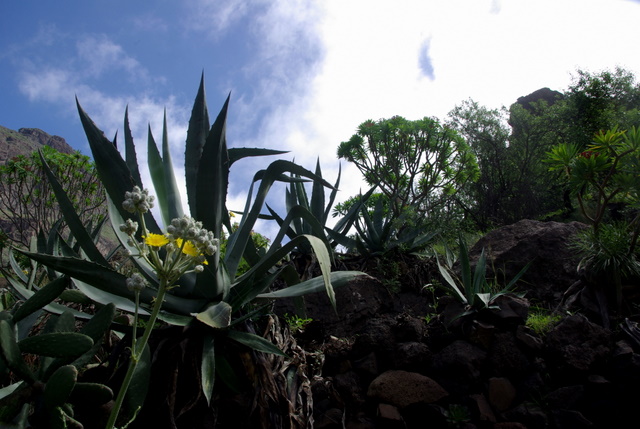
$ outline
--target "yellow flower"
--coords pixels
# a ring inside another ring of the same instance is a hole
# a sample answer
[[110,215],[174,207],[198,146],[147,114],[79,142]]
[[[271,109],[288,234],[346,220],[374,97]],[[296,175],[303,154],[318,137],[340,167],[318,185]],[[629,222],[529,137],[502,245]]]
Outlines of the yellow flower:
[[169,240],[165,235],[151,233],[146,236],[143,237],[145,241],[146,244],[153,247],[161,247],[169,243]]
[[[176,238],[176,245],[181,248],[183,253],[189,256],[194,257],[199,257],[204,254],[190,241],[185,241],[180,238]],[[209,264],[205,259],[204,264]],[[184,246],[182,245],[184,241]]]

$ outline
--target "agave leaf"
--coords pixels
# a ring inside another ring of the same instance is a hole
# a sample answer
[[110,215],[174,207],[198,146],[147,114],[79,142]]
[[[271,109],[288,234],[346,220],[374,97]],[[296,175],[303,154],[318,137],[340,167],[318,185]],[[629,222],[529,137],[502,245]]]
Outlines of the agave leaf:
[[[313,234],[323,241],[330,252],[331,246],[326,238],[324,228],[313,214],[305,206],[297,205],[291,208],[285,219],[276,218],[280,226],[280,230],[274,239],[273,244],[278,245],[283,239],[285,234],[291,239],[292,239],[301,234]],[[295,231],[288,226],[296,219],[300,219],[306,221],[307,229]],[[271,213],[276,217],[277,215],[267,206]]]
[[[279,216],[267,203],[266,205],[265,205],[270,214],[269,220],[275,220],[279,227],[282,229],[284,224],[284,219]],[[290,237],[294,236],[296,235],[296,231],[289,226],[286,229],[285,234]]]
[[200,321],[216,329],[220,329],[227,328],[231,322],[232,307],[227,303],[222,301],[209,307],[204,311],[193,315]]
[[[325,212],[325,187],[320,183],[314,180],[312,187],[312,191],[310,205],[310,211],[323,225],[326,221]],[[322,177],[322,173],[320,165],[319,159],[317,159],[315,173],[318,177]]]
[[[22,268],[18,263],[16,259],[15,260],[14,252],[9,252],[9,261],[12,268],[15,274],[23,283],[28,284],[29,284],[29,288],[31,288],[31,283],[29,282],[29,278],[25,273]],[[10,277],[6,275],[5,275],[5,277]]]
[[215,383],[216,357],[213,334],[205,334],[203,337],[203,349],[201,363],[201,382],[202,390],[209,406],[213,395],[214,381]]
[[503,291],[510,291],[525,273],[529,268],[531,264],[531,262],[529,262],[518,272],[504,288]]
[[248,157],[267,156],[279,155],[288,153],[288,151],[277,150],[261,148],[230,148],[228,149],[230,165],[232,165],[237,161],[244,158]]
[[[383,200],[379,199],[376,204],[373,211],[372,220],[373,230],[375,233],[374,237],[375,237],[374,241],[382,243],[387,238],[385,233],[385,229],[389,230],[386,225],[391,226],[391,219],[387,220],[384,211],[384,207]],[[385,225],[385,220],[387,222]]]
[[206,165],[207,168],[198,168],[197,172],[196,195],[196,209],[193,216],[203,223],[203,227],[214,233],[216,237],[220,237],[223,221],[223,216],[228,216],[225,203],[227,194],[229,167],[229,157],[226,142],[226,120],[230,96],[229,94],[211,129],[203,147],[199,165]]
[[[226,203],[229,169],[230,162],[226,144],[226,120],[230,96],[229,94],[206,138],[197,169],[195,188],[191,188],[191,195],[195,195],[195,208],[194,217],[203,223],[203,227],[213,232],[219,239],[222,235],[222,226],[226,225],[228,229],[231,229]],[[228,294],[229,282],[219,268],[219,251],[214,255],[208,257],[208,265],[204,273],[196,277],[195,294],[211,300],[222,294]],[[207,167],[199,169],[199,164]]]
[[[118,309],[133,313],[134,313],[136,309],[135,304],[132,300],[100,289],[82,281],[76,279],[72,279],[74,286],[90,299],[100,304],[106,305],[113,303]],[[138,308],[138,313],[144,316],[149,316],[148,312],[142,308]]]
[[[471,293],[473,298],[486,289],[485,284],[487,283],[486,276],[486,255],[483,248],[481,253],[476,265],[473,277],[473,281],[471,289],[467,294]],[[470,303],[473,304],[473,302]]]
[[352,206],[344,217],[343,217],[337,222],[332,230],[337,234],[341,234],[345,236],[358,219],[360,215],[361,208],[375,191],[376,187],[373,187],[363,195],[361,195],[358,201],[354,204]]
[[250,348],[261,352],[273,354],[285,357],[288,356],[284,353],[272,343],[264,338],[254,334],[234,330],[230,330],[226,333],[229,338]]
[[166,311],[161,310],[158,315],[158,319],[165,322],[175,326],[186,326],[190,324],[193,320],[193,316],[187,316],[173,313]]
[[460,289],[457,283],[451,275],[446,267],[445,267],[440,263],[439,259],[436,254],[438,266],[440,273],[444,279],[448,284],[451,290],[453,290],[458,297],[459,300],[467,305],[469,302],[465,294],[465,291]]
[[[272,246],[264,257],[255,265],[238,279],[238,284],[244,283],[245,279],[251,279],[260,278],[293,249],[298,246],[303,242],[306,241],[310,244],[315,254],[322,273],[322,279],[324,283],[325,290],[334,309],[336,310],[335,294],[331,282],[330,272],[331,260],[325,243],[317,237],[309,235],[299,235],[281,247]],[[256,295],[264,291],[264,284],[263,289],[255,288]]]
[[[312,293],[320,292],[326,290],[323,277],[316,277],[300,283],[276,291],[264,293],[257,295],[257,298],[264,299],[290,298],[303,296]],[[335,288],[343,286],[361,276],[368,276],[364,273],[359,271],[337,271],[330,274],[332,286]]]
[[475,298],[479,299],[481,302],[480,308],[487,308],[490,306],[490,302],[496,297],[492,297],[491,293],[484,292],[482,293],[477,293],[475,294]]
[[325,228],[328,236],[332,241],[332,245],[340,245],[348,249],[354,249],[357,245],[357,241],[349,236],[345,233],[341,233],[329,228]]
[[25,387],[26,385],[25,381],[19,381],[19,382],[9,385],[0,389],[0,400],[10,395],[19,388],[22,388],[23,384]]
[[[136,184],[126,163],[114,145],[105,137],[103,132],[99,129],[81,107],[77,99],[76,100],[77,108],[91,149],[97,172],[104,187],[107,193],[112,199],[115,206],[123,219],[132,218],[131,214],[125,211],[122,205],[126,191],[131,191]],[[160,229],[150,212],[145,214],[145,223],[150,232],[155,233],[160,233]]]
[[[26,252],[21,252],[41,263],[69,276],[105,292],[133,300],[135,295],[126,287],[126,277],[111,269],[89,261],[73,258],[57,257]],[[206,300],[192,299],[166,294],[163,308],[168,311],[183,315],[200,312],[206,303]],[[140,302],[149,303],[155,298],[156,291],[149,287],[142,290],[140,294]]]
[[[287,209],[288,215],[294,207],[299,206],[305,207],[308,211],[309,205],[306,197],[306,193],[303,184],[299,182],[291,182],[291,189],[288,193]],[[291,219],[294,231],[298,234],[308,233],[303,226],[302,218],[296,217]]]
[[164,225],[168,225],[171,220],[168,210],[169,205],[168,198],[168,192],[166,188],[167,179],[165,177],[166,172],[163,161],[152,133],[150,126],[148,127],[148,161],[149,171],[155,191],[162,220]]
[[93,240],[85,228],[72,203],[57,179],[49,167],[41,151],[39,153],[43,168],[53,191],[56,197],[57,202],[71,232],[89,258],[95,262],[107,266],[108,263],[96,246]]
[[125,152],[126,164],[130,171],[134,183],[142,189],[143,187],[141,176],[139,170],[136,151],[132,134],[129,123],[128,114],[128,104],[125,110],[124,124],[125,144]]
[[[42,307],[46,311],[55,314],[61,314],[67,310],[71,311],[74,317],[86,320],[90,319],[92,316],[88,314],[54,302],[52,302]],[[35,294],[35,291],[27,289],[12,277],[5,274],[9,285],[14,292],[23,299],[27,300]]]
[[[326,204],[323,215],[323,219],[321,223],[326,224],[327,220],[329,219],[330,213],[335,201],[339,187],[340,182],[341,178],[341,166],[339,163],[339,169],[337,179],[331,191],[328,204]],[[320,171],[320,167],[318,162],[318,171]],[[312,203],[314,198],[312,194]],[[315,181],[314,184],[315,186]]]
[[191,213],[195,216],[197,212],[196,198],[196,194],[198,171],[203,149],[210,129],[209,116],[206,101],[204,82],[204,73],[202,73],[197,95],[192,110],[187,133],[185,153],[185,177],[188,203]]
[[229,274],[233,280],[237,271],[237,268],[242,257],[254,225],[259,215],[268,193],[272,185],[282,174],[286,172],[303,177],[321,181],[325,184],[330,187],[331,185],[304,168],[291,162],[282,160],[278,160],[271,163],[268,167],[261,175],[260,185],[256,194],[255,200],[251,206],[253,189],[255,182],[255,177],[249,191],[243,217],[236,233],[229,237],[227,245],[227,252],[225,255],[225,261]]
[[163,126],[163,164],[165,172],[164,176],[165,180],[165,191],[167,194],[167,202],[168,206],[166,210],[168,214],[168,220],[164,225],[169,225],[170,221],[175,218],[179,218],[183,216],[183,212],[180,194],[175,177],[168,139],[166,115],[166,110],[165,108]]
[[[279,278],[282,276],[282,269],[269,271],[260,280],[256,280],[255,276],[241,276],[230,291],[227,302],[231,305],[233,309],[241,309],[248,303],[254,300],[258,294],[269,289],[272,284]],[[233,320],[232,324],[235,324],[241,317]]]

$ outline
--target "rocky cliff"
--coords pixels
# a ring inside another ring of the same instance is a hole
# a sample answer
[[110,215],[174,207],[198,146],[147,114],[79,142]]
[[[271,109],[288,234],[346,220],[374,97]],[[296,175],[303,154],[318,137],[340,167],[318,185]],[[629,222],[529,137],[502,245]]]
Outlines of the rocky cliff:
[[7,160],[20,155],[25,155],[30,153],[45,145],[53,148],[62,153],[73,153],[74,149],[61,137],[57,136],[53,136],[39,129],[33,128],[21,128],[16,131],[0,126],[0,164],[4,164]]

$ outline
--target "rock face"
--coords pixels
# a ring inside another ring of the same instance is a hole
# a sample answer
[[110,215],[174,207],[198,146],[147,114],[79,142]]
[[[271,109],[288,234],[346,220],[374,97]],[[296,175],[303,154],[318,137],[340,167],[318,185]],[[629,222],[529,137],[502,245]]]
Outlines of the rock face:
[[576,269],[580,259],[570,247],[570,242],[579,231],[586,229],[587,225],[577,222],[566,223],[554,222],[543,222],[532,220],[522,220],[511,225],[505,226],[492,231],[479,240],[470,250],[470,258],[472,265],[477,262],[483,247],[487,256],[490,276],[494,275],[492,269],[496,269],[498,278],[502,283],[507,282],[515,276],[527,263],[532,263],[518,285],[518,291],[526,291],[526,298],[550,302],[559,302],[563,293],[579,278]]
[[[321,351],[325,359],[321,377],[312,382],[316,428],[440,428],[455,427],[496,429],[500,428],[555,429],[629,427],[625,422],[637,419],[635,410],[640,393],[640,341],[624,330],[609,330],[582,315],[567,316],[551,325],[546,334],[538,333],[526,326],[529,304],[526,298],[509,297],[496,303],[502,307],[462,318],[463,323],[444,323],[452,320],[446,313],[455,308],[442,297],[435,316],[403,311],[392,305],[380,305],[381,292],[374,293],[374,288],[383,286],[376,280],[362,279],[343,291],[353,298],[369,294],[373,311],[360,318],[351,317],[351,313],[363,315],[363,301],[355,299],[339,301],[341,325],[326,324],[326,336],[308,348]],[[523,221],[493,232],[482,239],[474,250],[477,257],[483,244],[496,261],[496,266],[517,272],[527,261],[534,261],[529,273],[531,296],[541,297],[535,304],[549,308],[574,276],[575,267],[565,242],[583,225]],[[320,316],[322,312],[319,306],[313,310]],[[416,293],[415,301],[426,298]]]
[[20,155],[26,155],[45,145],[53,148],[60,152],[69,154],[74,152],[73,148],[67,144],[63,138],[58,136],[52,136],[39,129],[31,128],[22,128],[16,131],[0,126],[0,164],[4,164],[7,160]]
[[542,100],[546,101],[549,106],[553,105],[557,101],[563,98],[563,94],[545,87],[535,91],[528,95],[517,98],[517,103],[521,105],[528,110],[533,110],[531,103],[536,102]]

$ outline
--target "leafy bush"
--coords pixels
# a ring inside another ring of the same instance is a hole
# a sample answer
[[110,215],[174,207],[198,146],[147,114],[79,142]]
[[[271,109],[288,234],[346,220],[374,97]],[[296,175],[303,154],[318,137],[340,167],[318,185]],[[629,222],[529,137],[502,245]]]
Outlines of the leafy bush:
[[[598,132],[586,151],[582,151],[577,144],[559,144],[548,155],[547,161],[551,164],[551,169],[562,171],[572,193],[576,197],[585,220],[592,224],[592,229],[580,236],[575,245],[583,258],[578,268],[585,268],[590,276],[606,275],[611,277],[615,286],[616,303],[618,311],[622,304],[622,278],[640,274],[640,264],[636,252],[637,241],[640,230],[640,177],[640,129],[634,127],[623,132],[615,127],[610,130]],[[615,222],[606,214],[613,203],[618,203],[631,209],[631,215],[619,222]],[[600,303],[603,310],[606,304]]]

